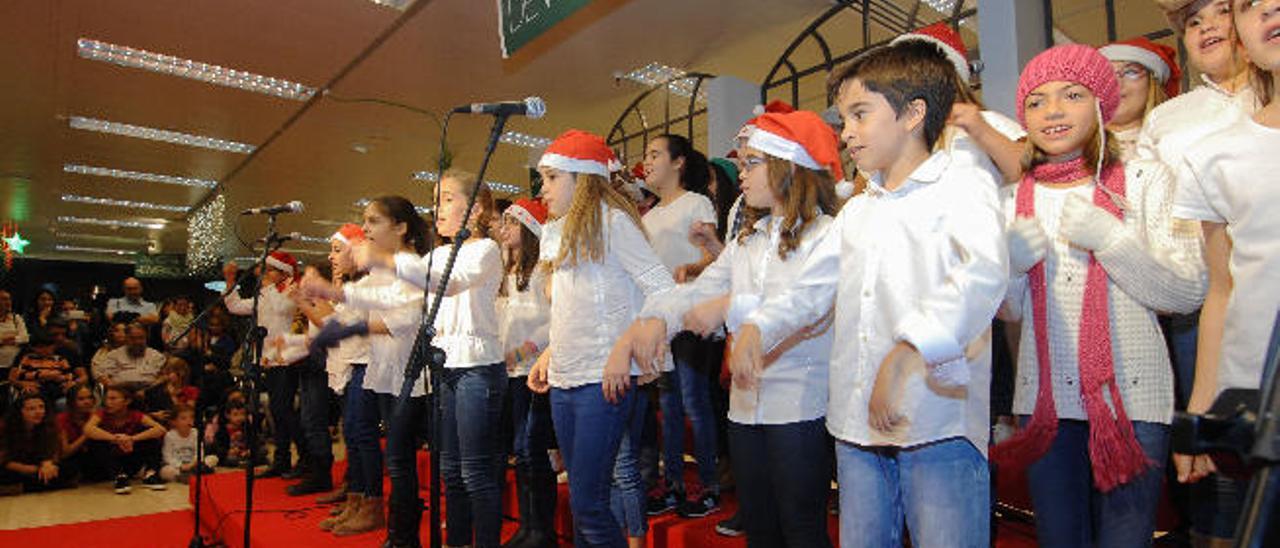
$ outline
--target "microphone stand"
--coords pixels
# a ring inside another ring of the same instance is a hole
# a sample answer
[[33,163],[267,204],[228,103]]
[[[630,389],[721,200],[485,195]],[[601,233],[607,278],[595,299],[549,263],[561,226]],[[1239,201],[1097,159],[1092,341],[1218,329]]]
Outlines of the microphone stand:
[[[253,508],[253,487],[255,478],[254,469],[258,456],[257,440],[258,387],[262,366],[261,362],[266,329],[259,325],[259,305],[263,275],[254,276],[252,291],[253,298],[250,319],[250,328],[243,341],[240,362],[244,372],[242,382],[245,388],[247,419],[244,435],[249,454],[245,464],[245,517],[243,543],[246,547],[251,546],[251,523]],[[277,212],[270,212],[267,218],[267,231],[262,252],[253,267],[265,266],[269,254],[283,243],[284,239],[276,231]]]
[[[204,407],[199,404],[199,396],[196,401],[194,428],[197,435],[194,474],[195,485],[194,500],[193,529],[192,536],[188,544],[188,548],[203,548],[207,547],[200,533],[201,495],[202,490],[204,462],[203,458],[204,446],[203,440],[204,420]],[[224,296],[235,289],[234,284],[201,311],[184,330],[166,342],[166,347],[171,347],[186,338],[198,326],[206,324],[208,317],[221,301]],[[198,378],[197,386],[198,392],[202,397],[205,393],[205,378],[207,373],[202,370]]]
[[[430,531],[430,548],[440,548],[442,544],[441,525],[441,496],[439,446],[438,440],[442,411],[440,394],[440,379],[447,356],[443,350],[432,344],[437,332],[434,326],[458,254],[462,245],[471,235],[467,226],[488,166],[509,115],[505,112],[497,112],[475,182],[470,194],[459,232],[454,237],[448,257],[433,300],[429,299],[431,291],[430,267],[425,290],[424,309],[430,301],[430,308],[424,313],[405,372],[405,376],[399,397],[404,399],[409,397],[418,376],[427,368],[426,388],[431,396],[431,423],[429,444],[431,448],[429,493]],[[436,188],[443,183],[443,179],[437,179]]]

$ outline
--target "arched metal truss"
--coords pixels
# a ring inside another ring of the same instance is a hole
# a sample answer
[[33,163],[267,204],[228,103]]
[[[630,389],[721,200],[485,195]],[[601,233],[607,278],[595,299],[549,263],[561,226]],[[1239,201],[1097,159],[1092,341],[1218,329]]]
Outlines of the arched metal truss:
[[[606,139],[608,145],[615,150],[622,162],[629,165],[632,153],[642,154],[650,138],[659,135],[669,133],[686,135],[692,142],[695,135],[695,119],[705,115],[707,110],[702,91],[704,83],[716,76],[707,73],[693,72],[653,86],[643,92],[632,101],[615,122]],[[661,121],[651,121],[646,113],[652,111],[644,107],[651,106],[652,101],[661,101],[661,105],[653,108],[662,110]],[[692,90],[687,98],[672,91],[672,82],[684,80],[688,84],[680,88]]]

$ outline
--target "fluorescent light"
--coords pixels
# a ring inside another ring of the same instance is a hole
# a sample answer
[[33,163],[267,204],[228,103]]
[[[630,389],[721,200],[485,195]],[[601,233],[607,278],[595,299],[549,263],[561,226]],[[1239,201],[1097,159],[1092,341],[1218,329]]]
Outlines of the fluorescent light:
[[[485,184],[491,191],[496,192],[510,194],[517,194],[523,191],[523,188],[517,185],[494,181],[485,181]],[[434,182],[438,179],[437,173],[433,171],[418,171],[413,173],[412,178],[417,181]],[[362,205],[357,203],[358,206],[363,207],[368,203]]]
[[72,232],[54,230],[53,233],[58,239],[87,239],[124,244],[148,245],[152,241],[148,238],[142,238],[107,235]]
[[189,206],[163,204],[126,200],[120,200],[107,198],[72,195],[67,194],[61,197],[62,201],[116,207],[120,207],[138,209],[146,209],[185,213],[190,209]]
[[82,58],[110,63],[120,66],[141,69],[244,90],[300,101],[309,99],[317,90],[299,83],[163,54],[84,38],[77,40],[78,53]]
[[[687,71],[656,62],[652,62],[644,66],[630,71],[621,75],[622,79],[630,80],[646,86],[655,86],[666,84],[669,91],[673,94],[688,98],[692,96],[696,78],[686,78]],[[705,102],[705,90],[700,88],[697,100]]]
[[194,178],[181,176],[151,173],[75,164],[64,164],[64,172],[148,182],[153,182],[194,187],[211,188],[218,186],[216,181],[210,179]]
[[54,248],[58,251],[70,252],[93,253],[111,254],[120,255],[132,255],[140,252],[137,251],[109,248],[91,247],[60,244],[56,244]]
[[330,242],[330,237],[319,237],[307,235],[301,235],[295,240],[306,243],[326,244]]
[[403,11],[415,0],[369,0],[378,5]]
[[236,153],[247,154],[253,152],[255,146],[249,144],[192,134],[83,117],[79,116],[71,116],[68,122],[71,128],[170,143],[182,145]]
[[161,221],[143,221],[93,218],[89,218],[70,216],[61,216],[57,218],[58,223],[79,224],[84,224],[102,226],[106,226],[116,228],[135,228],[155,230],[159,230],[165,228],[165,222]]
[[[368,198],[362,198],[355,201],[353,205],[361,209],[366,208],[373,201]],[[419,215],[425,215],[431,213],[432,208],[427,206],[414,206]]]
[[500,142],[529,148],[546,148],[554,139],[543,137],[535,136],[516,131],[505,131],[500,138]]

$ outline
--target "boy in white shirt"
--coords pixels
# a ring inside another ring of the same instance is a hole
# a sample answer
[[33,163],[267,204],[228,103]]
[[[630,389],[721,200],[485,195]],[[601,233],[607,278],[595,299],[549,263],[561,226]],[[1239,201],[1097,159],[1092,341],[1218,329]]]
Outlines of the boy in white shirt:
[[762,370],[762,356],[794,332],[822,318],[834,306],[834,340],[831,363],[827,427],[836,439],[841,511],[841,542],[847,546],[886,546],[901,542],[904,518],[916,546],[987,546],[989,541],[988,404],[991,354],[986,332],[1006,289],[1008,270],[1002,216],[993,174],[968,162],[954,161],[946,150],[930,153],[943,129],[955,97],[955,69],[924,44],[909,42],[878,49],[854,61],[833,80],[839,93],[837,105],[845,121],[842,136],[860,170],[873,173],[866,191],[847,202],[789,290],[772,296],[747,317],[737,335],[731,358],[733,371]]
[[177,408],[171,424],[172,428],[164,436],[162,449],[163,465],[160,471],[161,478],[166,481],[184,481],[193,470],[196,465],[197,437],[193,427],[194,421],[194,411],[191,407],[183,405]]

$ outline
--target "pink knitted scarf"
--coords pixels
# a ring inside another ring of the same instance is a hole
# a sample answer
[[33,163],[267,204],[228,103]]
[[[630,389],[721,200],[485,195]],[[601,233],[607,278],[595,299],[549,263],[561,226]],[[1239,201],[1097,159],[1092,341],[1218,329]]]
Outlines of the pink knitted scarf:
[[[1127,416],[1115,378],[1111,340],[1107,274],[1091,252],[1083,302],[1078,348],[1078,363],[1081,393],[1090,428],[1089,449],[1094,483],[1101,491],[1106,492],[1137,477],[1149,464],[1135,436],[1132,424]],[[1048,451],[1057,432],[1058,419],[1052,388],[1051,360],[1047,329],[1047,284],[1043,260],[1028,271],[1033,307],[1033,320],[1039,378],[1035,409],[1030,420],[1016,436],[992,449],[991,458],[1000,465],[1025,466],[1038,459]],[[1020,182],[1016,196],[1016,212],[1019,217],[1035,218],[1035,182],[1060,183],[1078,180],[1091,175],[1080,157],[1070,161],[1038,165]],[[1123,166],[1114,164],[1103,169],[1101,182],[1094,190],[1093,203],[1123,220],[1123,212],[1109,194],[1124,197],[1125,180]],[[1103,387],[1109,390],[1114,409],[1114,416],[1103,397]]]

